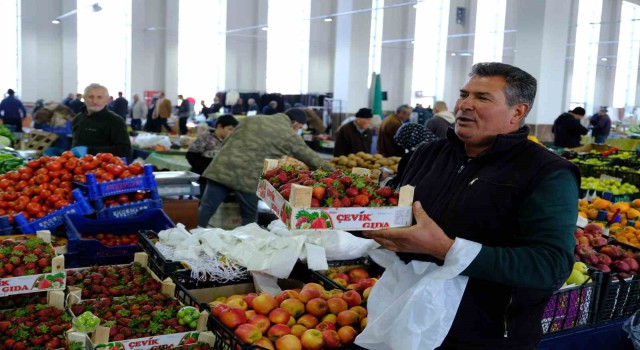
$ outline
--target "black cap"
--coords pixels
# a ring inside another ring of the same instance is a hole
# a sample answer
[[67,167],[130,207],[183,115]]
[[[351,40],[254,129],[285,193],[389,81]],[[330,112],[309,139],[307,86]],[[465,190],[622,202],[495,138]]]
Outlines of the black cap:
[[295,108],[290,108],[292,109],[288,109],[285,113],[290,119],[290,120],[295,121],[301,124],[305,124],[307,121],[307,116],[305,112],[301,109]]
[[239,122],[238,121],[234,116],[229,114],[225,114],[218,117],[216,121],[216,127],[219,125],[223,127],[230,126],[237,126]]
[[584,116],[586,113],[585,109],[581,107],[575,107],[574,109],[570,111],[570,113],[578,115]]
[[373,117],[372,110],[368,108],[362,108],[355,114],[356,118],[371,118]]
[[8,89],[7,92],[8,95],[13,96],[15,93],[16,92],[12,89]]

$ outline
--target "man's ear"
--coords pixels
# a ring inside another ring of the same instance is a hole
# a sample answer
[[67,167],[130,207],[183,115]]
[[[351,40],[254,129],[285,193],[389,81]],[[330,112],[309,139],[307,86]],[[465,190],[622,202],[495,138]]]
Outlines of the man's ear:
[[511,124],[516,124],[520,125],[528,112],[530,110],[530,106],[528,104],[524,103],[519,103],[514,106],[513,109],[515,113],[512,117],[511,122]]

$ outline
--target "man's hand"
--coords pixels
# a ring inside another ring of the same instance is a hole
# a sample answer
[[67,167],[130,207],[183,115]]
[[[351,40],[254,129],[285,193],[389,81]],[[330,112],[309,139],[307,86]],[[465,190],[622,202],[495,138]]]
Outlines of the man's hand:
[[433,256],[439,259],[444,260],[454,241],[447,236],[442,230],[428,215],[424,210],[419,202],[415,201],[413,205],[413,214],[416,220],[416,224],[410,227],[402,228],[395,228],[363,232],[364,236],[373,239],[385,248],[392,251],[397,252],[428,254]]

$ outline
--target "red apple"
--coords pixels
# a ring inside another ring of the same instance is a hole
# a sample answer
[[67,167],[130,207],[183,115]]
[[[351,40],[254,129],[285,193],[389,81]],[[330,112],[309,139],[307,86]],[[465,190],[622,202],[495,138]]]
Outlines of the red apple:
[[251,344],[258,340],[262,338],[262,333],[258,327],[252,324],[245,323],[238,326],[234,332],[237,337],[241,340],[246,343]]
[[304,285],[302,289],[314,289],[320,292],[322,292],[326,289],[323,286],[317,283],[308,283]]
[[360,268],[356,268],[349,271],[348,270],[348,274],[350,281],[350,283],[358,283],[358,281],[364,278],[370,278],[369,273],[365,270]]
[[363,300],[367,300],[373,287],[368,287],[370,288],[367,288],[363,291],[362,296],[365,299]]
[[330,349],[341,347],[340,339],[337,332],[334,330],[324,330],[326,331],[322,331],[324,346],[325,348]]
[[635,259],[627,257],[622,260],[624,262],[630,267],[630,271],[638,271],[639,266]]
[[284,300],[289,299],[298,299],[299,294],[297,291],[293,290],[285,290],[276,295],[275,299],[279,306]]
[[264,315],[257,314],[246,321],[250,324],[254,325],[259,328],[262,333],[262,334],[266,334],[271,325],[271,323],[269,319]]
[[356,325],[358,324],[360,320],[360,315],[356,312],[351,310],[347,310],[339,313],[337,317],[337,324],[340,326],[347,326]]
[[357,290],[363,291],[368,288],[371,287],[373,287],[378,280],[375,278],[364,278],[366,279],[361,279],[358,284],[359,284],[359,289]]
[[299,324],[295,324],[289,329],[291,329],[291,333],[299,338],[301,337],[303,333],[307,330],[307,327],[304,326]]
[[340,339],[341,344],[346,345],[353,343],[357,335],[356,331],[353,327],[349,326],[345,326],[340,328],[337,332]]
[[267,333],[268,337],[271,341],[275,341],[279,338],[283,336],[291,333],[291,331],[289,327],[283,324],[275,324],[270,327]]
[[244,296],[243,300],[248,304],[246,305],[251,305],[252,300],[258,295],[255,293],[248,293],[248,294]]
[[281,302],[280,307],[281,308],[288,311],[293,317],[298,318],[305,313],[305,304],[301,301],[297,299],[286,299]]
[[339,273],[333,273],[328,276],[332,279],[334,279],[339,278],[345,280],[348,284],[349,282],[349,277],[347,274],[341,273],[337,272]]
[[368,321],[368,317],[366,317],[361,320],[360,325],[361,330],[364,330],[366,327]]
[[584,234],[584,230],[581,228],[577,227],[574,232],[574,236],[577,237],[583,236]]
[[305,350],[321,350],[324,344],[323,339],[322,332],[316,329],[307,329],[303,334],[301,338],[300,337],[301,344]]
[[595,266],[597,269],[603,272],[611,272],[609,265],[601,264],[599,264]]
[[600,226],[596,224],[590,223],[585,226],[583,231],[584,231],[585,234],[590,233],[594,235],[601,235],[604,233],[604,229]]
[[228,300],[227,305],[231,308],[239,308],[243,310],[244,311],[248,310],[248,304],[242,299],[233,299],[229,301]]
[[309,300],[316,298],[320,298],[323,292],[316,289],[310,288],[305,288],[300,291],[298,299],[304,303],[306,304]]
[[297,320],[297,323],[302,325],[306,327],[308,329],[315,328],[315,326],[319,323],[318,319],[314,316],[309,314],[306,314],[302,316]]
[[335,278],[333,279],[332,279],[335,283],[342,287],[347,288],[347,286],[350,284],[347,281],[341,278]]
[[224,310],[220,313],[219,318],[222,323],[227,327],[232,330],[233,330],[241,324],[246,323],[247,319],[245,314],[243,310],[238,308],[231,308]]
[[277,339],[275,343],[276,347],[277,350],[300,350],[302,349],[302,345],[299,338],[291,334],[287,334]]
[[328,330],[336,330],[336,328],[335,323],[324,321],[322,322],[321,322],[314,328],[321,331]]
[[288,323],[291,316],[289,312],[286,310],[282,308],[274,308],[269,314],[269,320],[274,324],[286,324]]
[[327,322],[334,323],[334,325],[337,321],[337,315],[332,313],[330,313],[322,317],[320,321],[323,322]]
[[315,298],[310,300],[309,300],[306,305],[306,309],[307,313],[317,317],[321,317],[325,315],[328,311],[327,301],[321,298]]
[[367,309],[361,306],[353,306],[355,307],[351,307],[349,310],[356,312],[360,317],[360,319],[367,317],[368,312]]
[[342,311],[347,310],[349,307],[347,303],[344,299],[340,298],[332,298],[327,301],[327,305],[330,313],[333,314],[337,315],[338,314]]
[[349,307],[357,306],[361,304],[361,298],[360,294],[356,291],[352,290],[350,290],[343,293],[342,299],[346,301]]
[[271,310],[272,310],[279,306],[274,297],[266,293],[262,293],[253,299],[251,305],[254,310],[259,314],[268,315]]
[[220,313],[225,310],[230,308],[229,307],[229,306],[225,304],[221,303],[219,304],[217,304],[211,311],[214,316],[219,317]]
[[275,350],[275,346],[273,344],[268,338],[264,337],[253,343],[253,345],[258,346],[259,346],[268,350]]

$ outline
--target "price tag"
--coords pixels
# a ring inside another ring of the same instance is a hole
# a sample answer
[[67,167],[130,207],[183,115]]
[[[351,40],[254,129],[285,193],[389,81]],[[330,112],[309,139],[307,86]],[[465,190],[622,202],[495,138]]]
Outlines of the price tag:
[[576,226],[583,228],[588,224],[588,220],[585,218],[581,216],[578,216],[577,219]]

